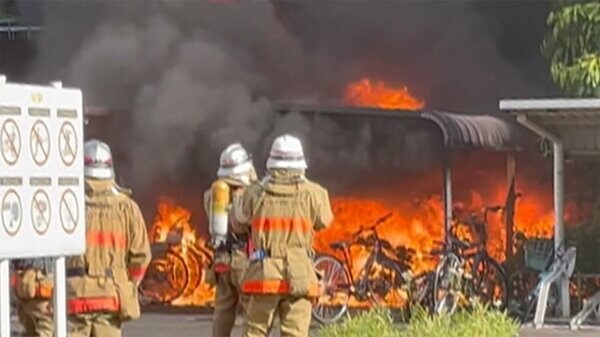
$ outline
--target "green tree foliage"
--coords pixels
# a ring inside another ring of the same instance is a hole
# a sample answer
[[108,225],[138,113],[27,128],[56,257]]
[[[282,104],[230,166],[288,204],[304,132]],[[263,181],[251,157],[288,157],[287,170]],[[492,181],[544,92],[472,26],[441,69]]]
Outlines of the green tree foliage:
[[6,8],[5,10],[7,0],[0,0],[0,18],[1,18],[5,17],[6,13]]
[[583,1],[557,1],[555,8],[548,16],[547,23],[549,30],[543,42],[542,49],[544,55],[550,59],[552,77],[555,83],[569,94],[581,97],[600,97],[600,2],[596,0],[587,0]]
[[576,267],[578,272],[591,274],[600,272],[600,195],[595,203],[595,204],[589,219],[579,224],[574,228],[568,228],[565,232],[566,242],[577,247],[578,255],[576,262]]
[[5,18],[13,18],[17,16],[17,5],[16,0],[0,0],[0,19]]

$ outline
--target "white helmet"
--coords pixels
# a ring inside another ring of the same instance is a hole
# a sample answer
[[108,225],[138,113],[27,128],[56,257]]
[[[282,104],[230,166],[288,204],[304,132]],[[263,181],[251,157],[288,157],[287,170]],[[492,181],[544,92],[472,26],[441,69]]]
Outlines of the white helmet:
[[110,147],[105,143],[95,139],[87,141],[84,145],[84,176],[97,179],[110,179],[114,178],[113,161]]
[[230,145],[221,153],[220,160],[220,166],[216,175],[221,178],[249,176],[254,169],[250,156],[240,143],[235,143]]
[[269,157],[266,164],[267,169],[299,169],[303,170],[308,167],[304,158],[303,148],[299,138],[286,134],[275,139],[271,148]]

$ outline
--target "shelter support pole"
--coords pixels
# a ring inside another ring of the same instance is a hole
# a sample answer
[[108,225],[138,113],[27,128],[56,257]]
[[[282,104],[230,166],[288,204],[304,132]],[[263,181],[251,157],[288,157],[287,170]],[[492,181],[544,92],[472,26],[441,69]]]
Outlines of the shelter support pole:
[[448,244],[452,223],[452,215],[453,211],[452,202],[452,189],[451,166],[451,160],[447,154],[444,159],[443,167],[444,187],[444,241]]
[[11,333],[10,320],[11,320],[10,299],[10,260],[6,259],[4,260],[0,260],[0,337],[10,337]]
[[507,259],[511,258],[513,254],[514,226],[514,213],[515,199],[514,201],[515,184],[516,162],[514,153],[510,152],[507,155],[507,198],[505,207],[506,207],[504,214],[505,214],[506,237],[505,239],[506,245],[505,250]]
[[554,151],[553,158],[554,162],[553,167],[554,202],[555,222],[554,234],[555,236],[555,249],[558,250],[565,247],[561,247],[564,241],[564,152],[562,143],[554,143]]
[[[564,244],[564,151],[562,142],[555,142],[553,148],[554,146],[554,193],[555,231],[555,252],[565,248]],[[566,277],[562,277],[559,281],[558,285],[560,290],[561,296],[562,313],[563,317],[570,317],[570,306],[569,281]]]
[[55,332],[55,337],[67,337],[67,324],[66,317],[67,319],[66,304],[66,257],[59,257],[55,259],[54,278],[54,310]]
[[[562,140],[557,136],[548,130],[530,120],[524,114],[519,114],[516,118],[519,123],[541,136],[550,140],[553,144],[553,162],[554,212],[555,216],[554,231],[555,250],[562,249],[563,253],[567,248],[563,246],[564,242],[564,148]],[[570,317],[569,281],[567,276],[563,274],[557,281],[557,285],[560,290],[561,306],[563,317]]]

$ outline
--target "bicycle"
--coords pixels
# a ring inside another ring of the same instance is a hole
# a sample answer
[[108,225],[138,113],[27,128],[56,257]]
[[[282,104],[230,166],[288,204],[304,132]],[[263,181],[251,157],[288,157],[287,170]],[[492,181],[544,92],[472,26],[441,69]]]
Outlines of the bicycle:
[[500,206],[484,207],[483,220],[479,221],[475,216],[471,216],[466,222],[480,238],[479,242],[469,243],[458,238],[454,230],[449,236],[448,243],[437,242],[442,246],[441,250],[431,252],[432,254],[442,256],[435,270],[435,277],[433,287],[433,311],[437,314],[453,314],[459,306],[463,307],[469,305],[471,300],[477,295],[484,303],[490,303],[494,306],[503,309],[507,302],[507,283],[505,273],[500,264],[487,253],[487,222],[489,212],[498,212],[504,208]]
[[[318,255],[314,262],[315,268],[321,276],[321,282],[323,286],[323,295],[313,307],[312,314],[313,318],[322,324],[330,324],[338,321],[347,313],[350,298],[353,297],[360,302],[368,301],[372,305],[378,306],[383,305],[387,296],[393,288],[400,289],[407,286],[411,281],[409,261],[413,251],[405,248],[399,248],[394,251],[390,243],[379,236],[377,228],[387,220],[392,214],[391,212],[376,220],[372,226],[362,227],[352,235],[355,240],[335,242],[329,245],[333,250],[343,252],[343,262],[331,255]],[[356,245],[364,247],[371,250],[365,263],[356,277],[352,274],[353,266],[350,248]]]
[[200,245],[194,244],[190,244],[184,249],[182,243],[183,235],[180,228],[179,230],[176,225],[171,228],[169,238],[164,242],[156,243],[152,244],[152,254],[153,258],[150,263],[146,274],[139,288],[140,299],[143,305],[154,303],[170,303],[178,298],[191,295],[200,284],[204,282],[205,274],[204,268],[210,264],[212,260],[212,253]]

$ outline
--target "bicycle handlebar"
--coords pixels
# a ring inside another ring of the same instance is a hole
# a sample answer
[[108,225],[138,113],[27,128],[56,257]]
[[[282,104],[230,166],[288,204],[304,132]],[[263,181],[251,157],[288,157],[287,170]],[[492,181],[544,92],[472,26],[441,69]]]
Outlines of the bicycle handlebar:
[[[367,227],[362,224],[359,230],[353,233],[353,239],[348,243],[368,246],[379,243],[378,246],[385,245],[384,240],[381,240],[376,230],[376,228],[382,224],[393,215],[393,212],[389,212],[376,220],[373,225]],[[361,237],[363,233],[371,230],[375,233],[366,238]]]
[[504,206],[498,205],[494,205],[496,206],[488,206],[484,208],[488,211],[495,212],[496,212],[500,211],[504,209]]
[[387,219],[391,217],[393,214],[392,212],[388,212],[388,213],[381,217],[376,220],[373,225],[367,227],[365,226],[361,226],[361,227],[358,231],[354,233],[355,236],[361,234],[366,231],[370,230],[374,230],[379,226],[384,223]]
[[504,207],[500,205],[496,205],[492,206],[486,206],[484,209],[484,218],[486,221],[487,223],[487,217],[488,213],[493,212],[491,213],[496,213],[504,210]]

